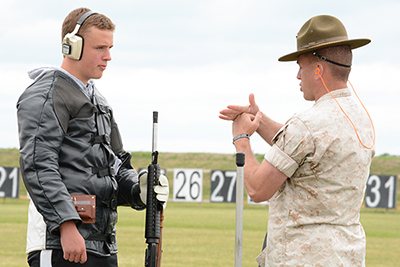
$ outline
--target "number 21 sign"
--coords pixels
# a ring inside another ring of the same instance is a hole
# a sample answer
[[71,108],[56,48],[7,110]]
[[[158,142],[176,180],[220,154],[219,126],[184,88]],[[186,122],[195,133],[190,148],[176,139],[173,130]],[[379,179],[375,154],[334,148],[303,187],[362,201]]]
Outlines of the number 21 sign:
[[0,198],[18,198],[19,194],[19,179],[20,175],[19,172],[19,168],[13,167],[4,167],[0,166]]

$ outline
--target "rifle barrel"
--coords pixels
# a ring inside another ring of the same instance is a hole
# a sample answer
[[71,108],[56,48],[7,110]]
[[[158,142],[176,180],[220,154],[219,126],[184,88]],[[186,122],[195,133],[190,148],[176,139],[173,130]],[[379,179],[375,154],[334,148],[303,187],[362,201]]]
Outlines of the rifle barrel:
[[157,111],[153,111],[153,127],[152,150],[153,153],[157,151],[157,147],[158,129],[158,113]]

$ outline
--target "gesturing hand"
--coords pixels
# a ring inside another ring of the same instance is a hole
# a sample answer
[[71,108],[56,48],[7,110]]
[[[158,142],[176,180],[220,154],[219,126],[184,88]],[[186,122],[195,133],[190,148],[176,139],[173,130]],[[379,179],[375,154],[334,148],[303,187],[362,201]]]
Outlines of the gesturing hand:
[[86,262],[87,258],[86,250],[85,241],[77,229],[76,224],[72,221],[67,221],[62,224],[59,228],[61,237],[61,243],[65,260],[67,260],[71,262],[80,263],[82,264]]
[[260,124],[260,121],[263,115],[261,111],[258,111],[255,116],[251,114],[247,113],[243,113],[237,116],[237,118],[233,121],[232,128],[233,137],[237,136],[237,135],[246,133],[247,134],[251,136],[258,128]]
[[224,120],[235,120],[240,114],[245,113],[251,114],[255,116],[259,110],[259,108],[255,101],[255,97],[254,94],[250,94],[249,97],[249,103],[251,103],[247,106],[232,105],[228,105],[227,107],[228,108],[221,111],[220,112],[219,118],[223,119]]

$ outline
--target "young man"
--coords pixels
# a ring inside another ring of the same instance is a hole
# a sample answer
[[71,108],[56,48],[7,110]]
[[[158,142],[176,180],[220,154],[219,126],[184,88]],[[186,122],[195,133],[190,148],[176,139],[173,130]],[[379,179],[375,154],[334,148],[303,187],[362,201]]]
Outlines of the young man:
[[[121,137],[110,106],[94,85],[93,79],[101,78],[111,58],[110,50],[113,46],[113,33],[115,26],[109,18],[85,8],[78,8],[70,13],[64,21],[62,29],[63,45],[62,49],[64,57],[60,68],[42,68],[31,71],[29,75],[34,81],[21,96],[17,103],[20,146],[20,164],[25,185],[32,200],[29,207],[27,242],[28,262],[30,266],[75,266],[78,262],[86,266],[117,266],[117,246],[115,237],[118,205],[130,205],[133,209],[141,210],[145,208],[147,188],[140,188],[138,175],[131,165],[131,155],[123,149]],[[168,198],[168,183],[165,176],[160,176],[160,185],[155,189],[158,199],[165,204]],[[84,197],[94,200],[95,209],[94,214],[87,211],[83,213],[78,204],[86,204],[91,201]]]
[[[270,199],[267,246],[258,259],[260,266],[365,266],[365,234],[359,220],[359,215],[370,165],[373,154],[374,136],[372,123],[366,113],[351,97],[351,91],[346,87],[352,60],[351,50],[367,44],[371,41],[367,39],[349,40],[344,26],[336,17],[322,15],[311,18],[302,27],[297,36],[297,51],[280,58],[280,61],[297,61],[299,68],[297,77],[300,81],[300,88],[306,101],[316,101],[313,107],[290,118],[284,126],[261,114],[252,93],[249,98],[250,106],[230,106],[221,112],[220,118],[233,121],[232,131],[237,152],[246,152],[245,176],[245,186],[250,197],[257,202]],[[255,131],[272,146],[262,163],[258,163],[252,153],[249,138]]]

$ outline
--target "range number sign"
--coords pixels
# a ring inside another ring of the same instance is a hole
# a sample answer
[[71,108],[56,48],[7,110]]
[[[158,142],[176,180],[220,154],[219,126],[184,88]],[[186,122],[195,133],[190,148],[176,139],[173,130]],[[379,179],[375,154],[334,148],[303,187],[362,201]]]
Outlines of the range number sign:
[[173,201],[182,202],[202,202],[203,175],[203,169],[174,169],[173,188]]
[[16,167],[4,167],[0,166],[0,198],[18,198],[19,196],[19,185],[20,169]]
[[397,176],[381,175],[371,175],[368,179],[367,184],[365,202],[365,206],[369,208],[377,208],[396,209],[396,198],[397,180]]
[[210,202],[221,202],[236,203],[236,181],[237,175],[236,171],[225,171],[215,170],[211,172],[211,189]]

